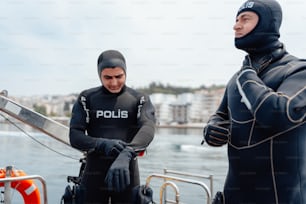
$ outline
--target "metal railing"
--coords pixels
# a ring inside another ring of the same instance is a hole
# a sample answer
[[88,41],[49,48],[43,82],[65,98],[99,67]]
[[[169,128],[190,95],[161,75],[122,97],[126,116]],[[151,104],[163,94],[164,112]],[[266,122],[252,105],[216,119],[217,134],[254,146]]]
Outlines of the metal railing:
[[[31,180],[36,179],[40,181],[42,185],[43,197],[44,204],[48,204],[47,191],[47,187],[46,182],[42,176],[36,175],[28,175],[24,176],[10,177],[10,176],[7,172],[7,177],[3,178],[0,178],[0,183],[4,183],[4,203],[7,204],[11,204],[11,197],[10,192],[12,187],[11,186],[11,182],[22,181],[27,180]],[[6,167],[8,173],[11,169],[10,167]]]
[[[180,182],[187,183],[199,186],[205,191],[207,199],[207,204],[211,204],[212,195],[213,183],[213,179],[212,175],[208,176],[204,176],[196,174],[193,174],[185,172],[176,171],[164,169],[164,174],[152,174],[147,177],[146,182],[146,186],[148,187],[153,177],[154,178],[159,178],[165,180],[160,188],[160,204],[165,203],[170,203],[179,204],[180,202],[180,194],[179,189],[175,182]],[[171,186],[174,189],[175,193],[175,200],[169,200],[167,199],[166,190],[167,186]],[[210,187],[209,187],[204,183],[197,180],[190,179],[185,177],[192,177],[199,178],[208,179],[210,182]],[[183,177],[179,177],[175,176],[169,175],[168,174],[176,174],[174,175],[185,176]]]

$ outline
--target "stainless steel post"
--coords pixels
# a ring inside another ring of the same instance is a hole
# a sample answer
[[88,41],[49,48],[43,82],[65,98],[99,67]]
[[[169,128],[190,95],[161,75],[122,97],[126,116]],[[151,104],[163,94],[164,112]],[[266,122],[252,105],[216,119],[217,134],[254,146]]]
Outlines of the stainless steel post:
[[[11,183],[12,182],[8,181],[4,183],[4,203],[7,204],[11,204],[11,194],[12,190],[11,187]],[[7,166],[6,169],[6,178],[9,177],[11,177],[11,175],[13,168],[12,166]]]

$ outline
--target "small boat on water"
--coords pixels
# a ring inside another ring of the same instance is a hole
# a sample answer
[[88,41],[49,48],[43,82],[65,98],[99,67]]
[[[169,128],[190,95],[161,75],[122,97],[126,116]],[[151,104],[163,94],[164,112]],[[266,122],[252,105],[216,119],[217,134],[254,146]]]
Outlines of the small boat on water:
[[[177,184],[179,182],[187,183],[193,186],[202,188],[204,197],[203,203],[211,204],[211,199],[213,192],[213,176],[211,175],[206,176],[184,172],[166,169],[164,169],[163,174],[154,173],[147,176],[144,186],[148,189],[152,180],[158,179],[162,181],[159,190],[159,203],[181,203],[180,198],[180,190]],[[25,203],[35,203],[39,204],[41,203],[48,204],[47,184],[43,177],[39,175],[28,175],[21,170],[12,168],[11,165],[3,168],[0,167],[0,188],[4,188],[3,195],[4,193],[4,200],[2,201],[0,196],[0,201],[6,204],[11,204],[10,191],[13,189],[19,192],[23,198]],[[0,93],[0,112],[3,112],[12,117],[40,131],[62,143],[71,147],[69,141],[69,128],[66,126],[58,122],[36,112],[8,98],[6,90]],[[72,177],[68,176],[68,182],[71,182],[72,187],[78,185],[78,177]],[[167,195],[167,191],[168,187],[171,187],[173,193],[170,195],[175,197],[171,199]],[[41,182],[42,189],[39,191],[34,181],[37,181]],[[209,184],[202,182],[203,178],[207,180]],[[155,191],[159,189],[152,189]]]

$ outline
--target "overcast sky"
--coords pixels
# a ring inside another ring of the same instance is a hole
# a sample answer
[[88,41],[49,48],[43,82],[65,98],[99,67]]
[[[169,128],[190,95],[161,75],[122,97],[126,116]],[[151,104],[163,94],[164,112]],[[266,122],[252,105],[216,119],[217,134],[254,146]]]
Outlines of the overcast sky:
[[[127,84],[133,88],[146,86],[153,82],[182,86],[198,87],[202,85],[226,84],[234,72],[240,68],[241,61],[245,53],[236,49],[233,43],[233,27],[237,10],[244,1],[236,0],[213,1],[209,0],[26,0],[0,0],[0,90],[5,89],[13,96],[48,94],[61,94],[78,93],[83,90],[100,84],[96,68],[97,57],[103,51],[109,49],[118,49],[125,55],[127,62]],[[306,58],[306,0],[280,0],[283,10],[283,22],[281,30],[281,41],[285,43],[288,51],[296,56]]]

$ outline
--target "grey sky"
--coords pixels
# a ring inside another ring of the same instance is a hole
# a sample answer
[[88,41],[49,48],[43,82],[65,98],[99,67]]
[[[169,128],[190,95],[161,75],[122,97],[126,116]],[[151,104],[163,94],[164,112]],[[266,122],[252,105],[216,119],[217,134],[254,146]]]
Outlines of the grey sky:
[[[233,26],[237,10],[244,1],[174,0],[80,0],[1,0],[0,5],[0,89],[7,89],[11,95],[62,94],[77,93],[84,89],[95,86],[100,84],[97,74],[96,67],[97,56],[105,49],[117,49],[124,53],[127,60],[127,84],[132,87],[146,86],[151,82],[159,82],[172,85],[197,87],[201,85],[226,84],[234,72],[239,69],[244,53],[235,48],[233,42]],[[284,42],[289,52],[300,57],[306,57],[306,26],[306,0],[280,0],[283,10],[283,24],[281,30],[281,41]]]

